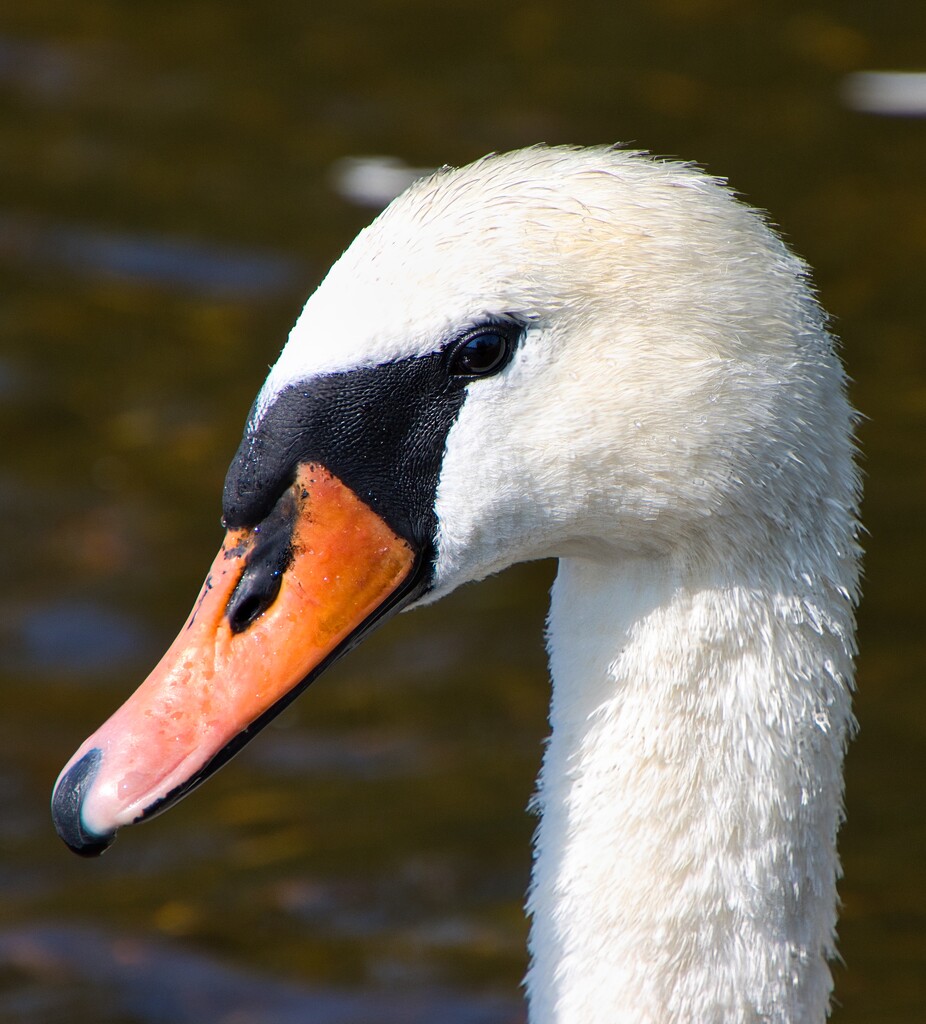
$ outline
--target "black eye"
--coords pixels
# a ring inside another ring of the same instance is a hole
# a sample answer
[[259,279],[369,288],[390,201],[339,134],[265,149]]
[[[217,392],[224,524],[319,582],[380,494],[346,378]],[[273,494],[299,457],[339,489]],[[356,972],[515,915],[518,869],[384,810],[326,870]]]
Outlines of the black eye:
[[486,376],[499,372],[507,363],[513,350],[510,338],[500,330],[482,330],[462,340],[453,350],[450,361],[450,372],[456,375],[478,377]]

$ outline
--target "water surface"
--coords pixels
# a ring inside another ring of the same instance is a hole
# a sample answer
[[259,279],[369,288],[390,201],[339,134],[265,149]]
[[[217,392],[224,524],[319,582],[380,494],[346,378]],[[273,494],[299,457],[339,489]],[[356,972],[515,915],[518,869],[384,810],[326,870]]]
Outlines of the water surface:
[[921,292],[926,238],[926,120],[865,115],[842,105],[844,76],[871,68],[917,69],[925,12],[911,3],[730,3],[714,0],[409,3],[351,0],[335,5],[198,0],[197,4],[35,1],[0,14],[0,497],[4,521],[0,607],[0,804],[4,822],[0,868],[0,1018],[30,1024],[86,1019],[107,1024],[195,1021],[518,1020],[526,928],[521,910],[533,823],[524,811],[540,759],[548,693],[540,634],[552,566],[527,566],[393,623],[322,680],[231,766],[171,813],[125,835],[102,861],[78,861],[55,838],[46,809],[53,778],[77,744],[136,686],[182,621],[219,542],[220,486],[251,400],[306,296],[371,212],[335,188],[343,159],[375,154],[424,168],[530,143],[623,141],[700,161],[768,210],[809,262],[842,340],[863,423],[869,538],[857,709],[863,728],[849,758],[837,1023],[922,1021],[926,999],[926,816],[926,691],[922,688],[926,382]]

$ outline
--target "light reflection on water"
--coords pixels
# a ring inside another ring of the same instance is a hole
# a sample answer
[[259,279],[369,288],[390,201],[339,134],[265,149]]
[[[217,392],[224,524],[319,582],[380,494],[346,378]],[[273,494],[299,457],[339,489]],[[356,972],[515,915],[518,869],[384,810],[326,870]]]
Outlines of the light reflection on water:
[[226,1021],[230,1024],[337,1024],[363,1024],[374,1019],[380,1024],[423,1024],[437,1020],[451,1024],[518,1024],[520,1012],[516,1004],[434,990],[404,994],[383,992],[366,993],[321,986],[311,988],[224,965],[209,957],[174,944],[122,936],[108,936],[95,929],[50,927],[0,933],[0,961],[40,978],[42,987],[7,1003],[8,1019],[54,1021],[92,1020],[96,1024],[118,1024],[129,1019],[159,1024],[201,1024],[205,1020]]
[[[809,13],[797,0],[767,11],[715,2],[472,4],[422,11],[365,2],[323,12],[284,3],[264,12],[239,2],[145,9],[96,0],[75,7],[42,0],[0,16],[0,285],[0,420],[5,441],[0,480],[6,542],[0,549],[3,714],[0,718],[0,806],[3,822],[0,1018],[34,1024],[83,1018],[114,1023],[221,1019],[230,977],[265,997],[268,1020],[350,1011],[323,998],[358,998],[362,1019],[385,1020],[417,992],[437,1020],[507,1020],[517,1009],[526,928],[520,906],[529,868],[531,821],[523,812],[540,757],[547,694],[540,636],[550,567],[525,567],[395,622],[329,674],[232,766],[168,816],[127,834],[99,864],[72,859],[55,839],[45,810],[53,778],[73,749],[143,676],[186,612],[217,545],[220,482],[253,395],[318,274],[369,216],[331,191],[345,157],[390,152],[406,167],[432,166],[532,142],[624,140],[703,161],[769,209],[810,262],[843,340],[865,426],[869,547],[857,708],[863,729],[849,759],[843,922],[836,1022],[919,1020],[926,997],[926,895],[918,871],[926,850],[926,698],[922,692],[923,428],[926,417],[926,348],[922,345],[923,122],[881,121],[839,109],[840,82],[858,69],[902,66],[926,27],[916,9],[902,25],[856,1]],[[204,1012],[186,981],[190,978],[213,1000]]]
[[25,677],[32,673],[42,674],[83,675],[113,671],[121,667],[130,667],[136,663],[139,651],[146,648],[154,654],[154,644],[145,636],[143,624],[121,613],[116,609],[75,600],[30,607],[19,606],[8,610],[6,621],[0,629],[0,671]]
[[150,287],[163,287],[192,292],[202,297],[244,301],[253,301],[281,293],[290,293],[309,278],[308,271],[293,259],[261,252],[233,251],[226,247],[180,239],[124,235],[71,225],[50,225],[0,211],[0,258],[26,268],[31,265],[97,280],[111,280]]

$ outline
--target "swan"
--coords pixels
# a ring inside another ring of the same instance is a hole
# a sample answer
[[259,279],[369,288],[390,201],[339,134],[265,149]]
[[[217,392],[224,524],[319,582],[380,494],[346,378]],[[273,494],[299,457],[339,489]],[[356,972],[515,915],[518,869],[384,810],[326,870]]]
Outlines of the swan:
[[184,628],[151,677],[73,756],[56,783],[52,808],[60,837],[79,854],[99,854],[120,827],[162,811],[207,778],[330,663],[398,610],[424,604],[516,562],[553,556],[559,560],[546,629],[552,685],[549,737],[533,802],[540,814],[527,907],[531,920],[527,998],[531,1024],[813,1024],[827,1017],[832,987],[844,749],[851,735],[859,486],[845,375],[804,267],[759,214],[698,168],[618,148],[535,147],[440,171],[414,184],[357,237],[306,304],[254,404],[223,490],[225,540]]

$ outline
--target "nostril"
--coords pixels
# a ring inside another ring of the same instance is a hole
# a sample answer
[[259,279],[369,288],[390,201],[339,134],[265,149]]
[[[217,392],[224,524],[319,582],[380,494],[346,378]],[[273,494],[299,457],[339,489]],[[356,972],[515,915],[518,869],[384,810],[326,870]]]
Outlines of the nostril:
[[276,504],[271,514],[259,524],[251,528],[250,537],[245,547],[249,548],[244,569],[226,607],[226,614],[232,633],[242,633],[274,603],[281,589],[283,575],[293,559],[292,538],[299,501],[291,488]]
[[258,564],[248,566],[243,573],[235,590],[230,598],[226,609],[226,613],[232,632],[237,634],[244,631],[273,604],[280,591],[282,580],[282,572],[270,570],[265,566]]
[[229,618],[234,632],[240,632],[255,619],[259,616],[264,609],[260,600],[256,595],[249,595],[230,610]]

